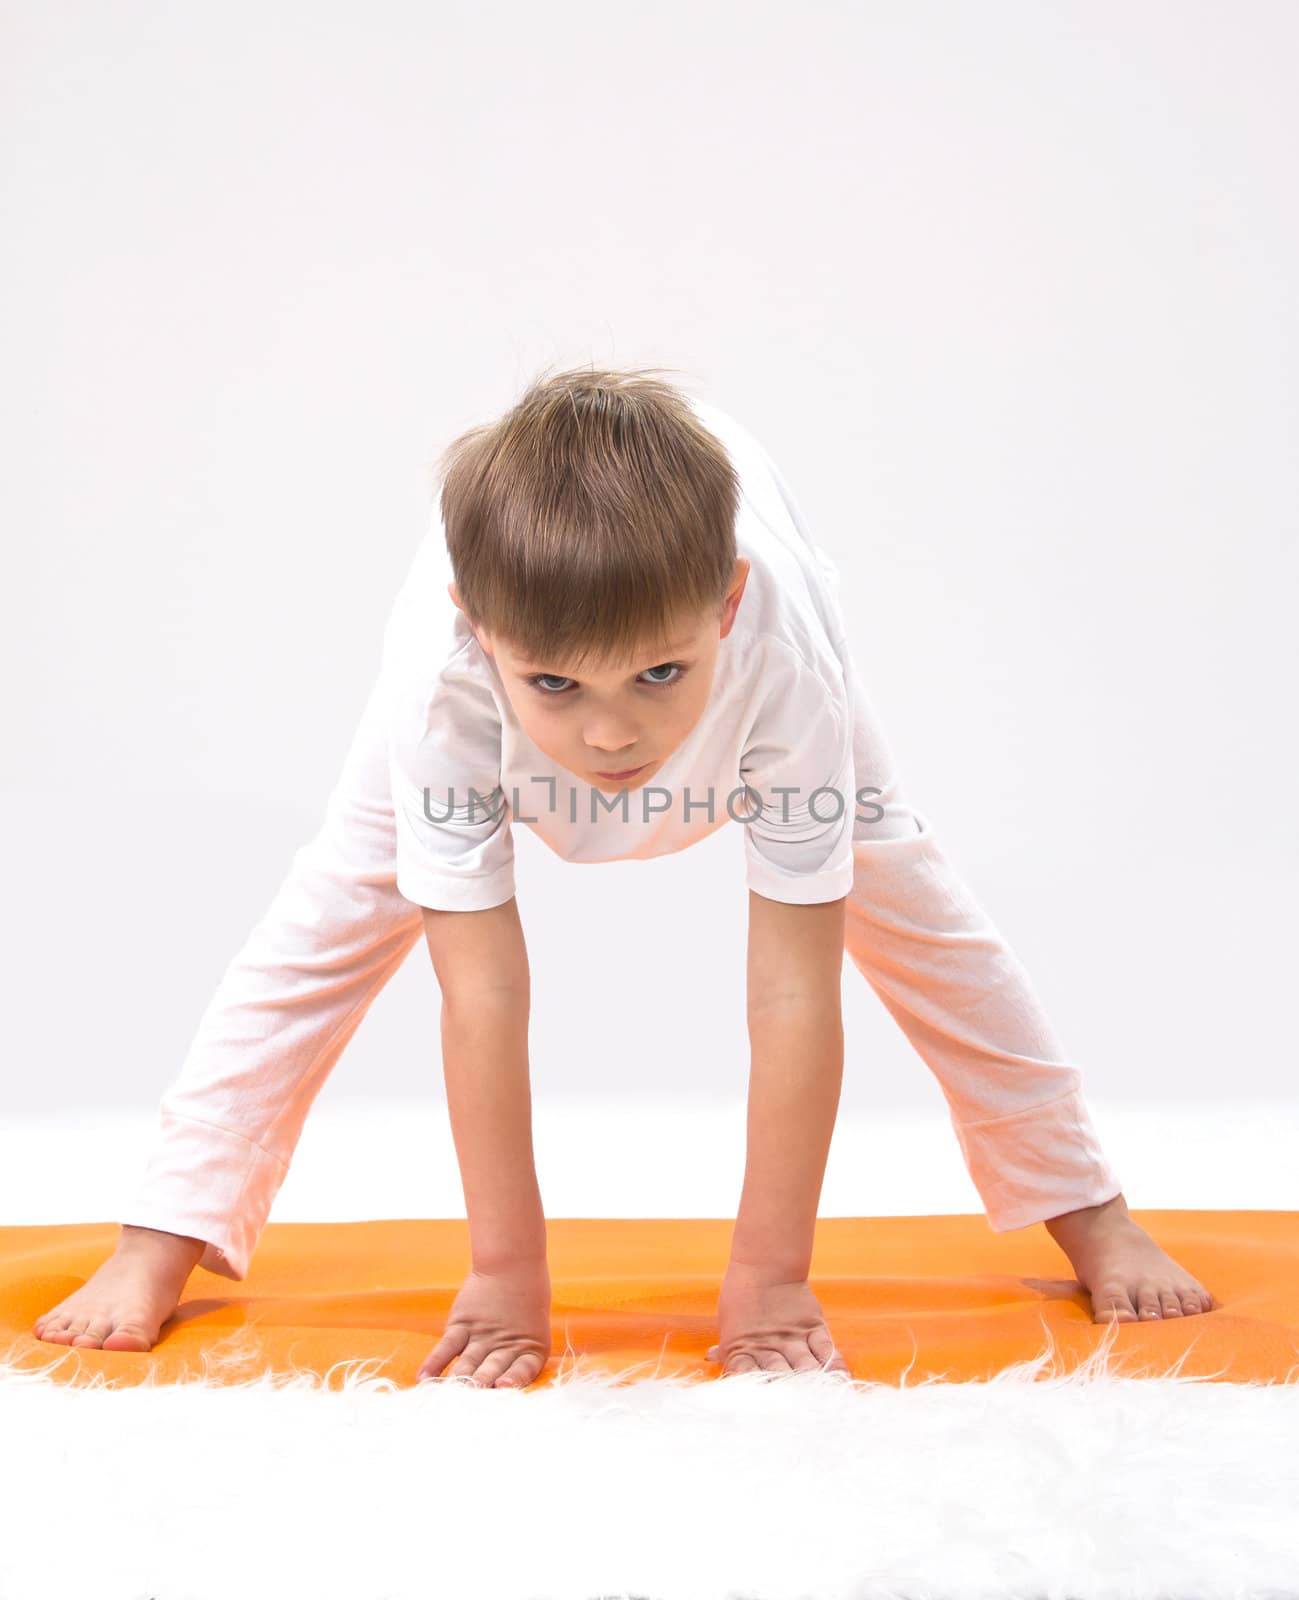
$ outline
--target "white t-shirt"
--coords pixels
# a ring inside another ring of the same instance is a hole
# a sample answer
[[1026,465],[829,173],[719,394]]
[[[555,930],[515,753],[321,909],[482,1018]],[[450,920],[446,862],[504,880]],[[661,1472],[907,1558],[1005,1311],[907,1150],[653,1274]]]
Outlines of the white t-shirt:
[[750,433],[718,408],[688,396],[699,419],[727,449],[740,482],[736,553],[749,559],[750,571],[731,631],[719,643],[715,675],[703,714],[684,742],[640,789],[601,792],[553,762],[528,738],[509,704],[497,668],[446,591],[453,578],[438,505],[386,628],[383,673],[388,692],[389,765],[396,826],[398,891],[414,904],[436,909],[478,910],[504,903],[515,893],[512,823],[526,824],[564,860],[581,863],[654,857],[682,850],[732,821],[744,828],[747,885],[765,897],[794,904],[819,903],[847,895],[853,883],[852,833],[857,800],[854,793],[852,683],[834,565],[811,539],[776,466]]

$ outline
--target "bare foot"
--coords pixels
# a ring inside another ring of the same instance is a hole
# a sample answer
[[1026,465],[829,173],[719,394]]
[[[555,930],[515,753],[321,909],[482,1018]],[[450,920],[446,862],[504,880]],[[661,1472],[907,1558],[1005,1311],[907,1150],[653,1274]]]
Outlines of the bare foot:
[[1082,1209],[1046,1220],[1045,1226],[1070,1259],[1078,1279],[1091,1297],[1093,1323],[1190,1316],[1214,1309],[1213,1295],[1171,1258],[1129,1214],[1122,1194],[1101,1205]]
[[34,1337],[47,1343],[138,1352],[149,1351],[157,1341],[161,1327],[174,1310],[188,1277],[205,1249],[203,1240],[125,1224],[113,1255],[103,1263],[86,1283],[38,1319],[33,1326]]

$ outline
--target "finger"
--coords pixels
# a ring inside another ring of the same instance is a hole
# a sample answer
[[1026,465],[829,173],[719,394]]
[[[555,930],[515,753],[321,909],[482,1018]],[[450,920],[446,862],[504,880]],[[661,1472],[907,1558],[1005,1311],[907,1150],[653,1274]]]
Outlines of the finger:
[[540,1355],[524,1355],[517,1358],[513,1363],[497,1381],[496,1387],[526,1388],[536,1379],[545,1364]]
[[[813,1368],[820,1373],[838,1373],[843,1378],[852,1378],[847,1364],[831,1341],[829,1350],[823,1355],[813,1350]],[[811,1349],[810,1343],[807,1349]]]
[[518,1349],[492,1350],[479,1364],[474,1376],[476,1381],[483,1387],[491,1387],[513,1364],[519,1357]]
[[723,1375],[729,1375],[758,1370],[758,1363],[752,1356],[746,1353],[741,1353],[734,1356],[727,1362]]
[[426,1357],[417,1372],[417,1380],[439,1374],[449,1361],[464,1351],[470,1336],[470,1329],[465,1326],[459,1326],[448,1330]]
[[783,1344],[778,1352],[786,1370],[797,1371],[817,1370],[821,1364],[812,1353],[805,1338]]
[[791,1362],[782,1352],[774,1350],[762,1349],[756,1352],[756,1359],[760,1367],[765,1371],[778,1372],[788,1372],[791,1368]]
[[482,1342],[471,1342],[464,1355],[452,1364],[445,1375],[449,1379],[465,1379],[476,1380],[477,1373],[484,1360],[490,1352],[490,1346]]
[[819,1364],[823,1364],[834,1359],[838,1353],[834,1340],[828,1329],[823,1326],[812,1330],[807,1337],[808,1348]]

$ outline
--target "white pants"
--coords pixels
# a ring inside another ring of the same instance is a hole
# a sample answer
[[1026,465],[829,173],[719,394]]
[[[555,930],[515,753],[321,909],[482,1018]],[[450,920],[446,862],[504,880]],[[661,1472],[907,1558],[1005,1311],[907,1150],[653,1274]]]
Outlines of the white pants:
[[[205,1239],[202,1267],[241,1281],[289,1166],[310,1107],[370,1005],[422,935],[422,912],[396,890],[394,819],[387,772],[384,675],[380,672],[316,836],[297,851],[277,895],[219,982],[180,1071],[160,1104],[160,1130],[132,1205],[119,1221]],[[932,1071],[946,1099],[966,1164],[994,1231],[1018,1228],[1113,1198],[1122,1187],[1103,1155],[1083,1101],[1078,1070],[1066,1064],[1025,971],[946,860],[927,818],[904,803],[882,731],[858,679],[854,758],[857,789],[875,786],[884,819],[854,823],[855,878],[847,903],[845,949]]]

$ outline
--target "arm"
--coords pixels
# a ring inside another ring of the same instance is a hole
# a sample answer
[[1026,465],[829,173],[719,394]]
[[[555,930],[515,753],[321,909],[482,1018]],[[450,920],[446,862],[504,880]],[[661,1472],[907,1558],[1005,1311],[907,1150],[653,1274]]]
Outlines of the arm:
[[546,1251],[545,1223],[533,1159],[528,1051],[530,984],[525,942],[514,896],[500,905],[479,911],[423,910],[425,937],[442,994],[441,1037],[448,1106],[466,1202],[474,1271],[494,1272],[545,1261]]
[[822,1182],[839,1101],[843,1067],[841,977],[844,952],[845,898],[808,905],[785,904],[749,891],[748,1024],[752,1059],[748,1108],[747,1155],[743,1189],[731,1246],[731,1266],[794,1281],[807,1277]]

